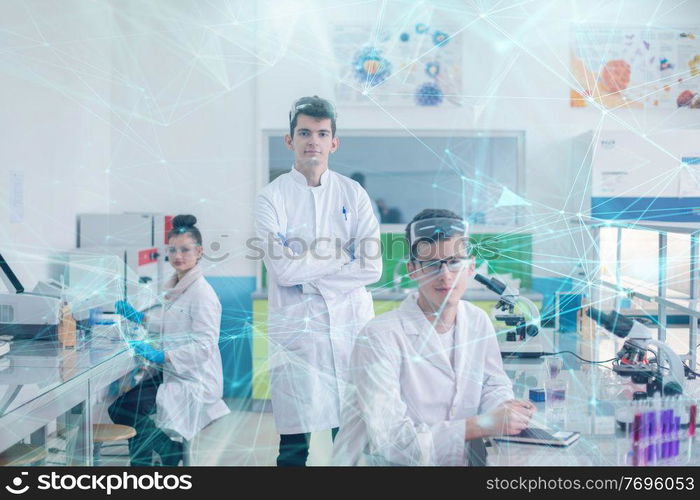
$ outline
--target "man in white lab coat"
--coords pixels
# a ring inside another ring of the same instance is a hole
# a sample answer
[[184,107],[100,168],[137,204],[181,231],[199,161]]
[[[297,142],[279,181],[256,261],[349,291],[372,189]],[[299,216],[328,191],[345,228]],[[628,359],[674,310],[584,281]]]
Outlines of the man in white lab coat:
[[290,112],[290,132],[284,139],[295,158],[292,170],[276,179],[263,189],[256,199],[256,234],[265,245],[264,260],[268,273],[268,311],[269,361],[272,405],[280,440],[279,466],[304,466],[307,460],[310,432],[332,429],[334,437],[339,425],[340,403],[348,373],[350,356],[357,332],[373,317],[372,297],[365,287],[381,277],[381,255],[378,224],[366,191],[355,181],[329,170],[328,157],[340,146],[335,131],[335,110],[328,101],[314,96],[297,99]]
[[410,247],[409,274],[419,284],[418,292],[408,296],[397,309],[376,317],[360,332],[352,357],[352,386],[343,405],[340,432],[334,445],[333,462],[338,465],[466,465],[469,452],[468,441],[498,434],[516,434],[526,427],[535,409],[530,402],[514,400],[510,381],[504,372],[496,336],[489,318],[481,309],[461,299],[474,270],[473,260],[468,255],[466,241],[467,225],[458,215],[446,210],[429,209],[419,213],[407,227],[407,237]]

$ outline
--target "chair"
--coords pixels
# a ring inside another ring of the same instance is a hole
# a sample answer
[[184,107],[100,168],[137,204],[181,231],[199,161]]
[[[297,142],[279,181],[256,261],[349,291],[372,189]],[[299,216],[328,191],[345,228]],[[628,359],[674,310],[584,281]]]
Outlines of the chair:
[[118,424],[93,424],[93,465],[99,465],[101,461],[101,450],[105,443],[110,442],[127,440],[134,437],[136,434],[136,430],[130,426]]

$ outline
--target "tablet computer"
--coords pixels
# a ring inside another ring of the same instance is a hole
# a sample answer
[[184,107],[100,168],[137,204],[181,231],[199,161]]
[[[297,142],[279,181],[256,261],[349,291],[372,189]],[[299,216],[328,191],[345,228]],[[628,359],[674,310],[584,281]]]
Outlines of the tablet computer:
[[566,447],[578,440],[580,436],[580,432],[566,431],[557,431],[552,433],[540,428],[527,428],[515,435],[501,436],[492,438],[497,441],[550,446]]

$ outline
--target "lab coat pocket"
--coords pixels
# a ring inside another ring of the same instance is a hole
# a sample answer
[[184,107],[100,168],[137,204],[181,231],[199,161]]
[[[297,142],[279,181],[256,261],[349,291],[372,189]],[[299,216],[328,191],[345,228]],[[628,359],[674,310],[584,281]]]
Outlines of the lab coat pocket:
[[304,351],[309,350],[312,343],[312,338],[309,332],[301,330],[296,330],[294,331],[286,332],[282,334],[278,333],[270,336],[270,343],[279,350],[290,352],[300,353]]
[[351,209],[349,203],[345,202],[337,212],[330,217],[332,224],[331,231],[334,237],[342,241],[341,246],[347,242],[354,233],[354,225],[355,215],[354,210]]
[[271,367],[289,365],[289,364],[300,365],[313,363],[315,359],[315,350],[313,332],[309,327],[311,321],[307,322],[306,319],[311,317],[308,311],[301,311],[295,310],[293,314],[286,313],[282,315],[271,316],[272,321],[269,328],[270,353],[274,356],[270,358]]

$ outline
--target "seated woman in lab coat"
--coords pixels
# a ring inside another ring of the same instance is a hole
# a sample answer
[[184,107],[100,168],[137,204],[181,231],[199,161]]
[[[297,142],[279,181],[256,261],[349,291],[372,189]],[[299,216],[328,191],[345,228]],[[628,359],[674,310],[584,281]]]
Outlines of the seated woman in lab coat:
[[409,275],[418,282],[418,291],[408,296],[397,309],[378,316],[369,322],[359,334],[352,356],[352,383],[342,407],[340,431],[334,444],[333,461],[335,465],[467,465],[468,441],[493,435],[518,433],[526,427],[536,408],[530,402],[514,400],[510,381],[504,371],[493,326],[484,311],[461,299],[474,270],[474,264],[466,249],[467,225],[458,215],[446,210],[428,209],[419,213],[407,227],[406,234],[410,249]]
[[171,440],[169,436],[178,436],[190,441],[204,426],[230,412],[222,399],[223,389],[222,363],[218,343],[220,330],[221,306],[217,296],[204,277],[198,262],[203,252],[201,235],[193,215],[178,215],[173,220],[173,228],[169,234],[168,256],[175,273],[165,285],[165,299],[162,306],[148,311],[147,316],[122,300],[115,305],[117,311],[131,321],[145,324],[150,332],[161,334],[162,347],[156,348],[144,341],[130,342],[135,352],[158,367],[157,372],[117,399],[109,408],[109,414],[114,423],[132,426],[137,430],[136,436],[128,441],[132,466],[152,466],[152,452],[157,451],[164,465],[177,465],[182,457],[182,443]]

